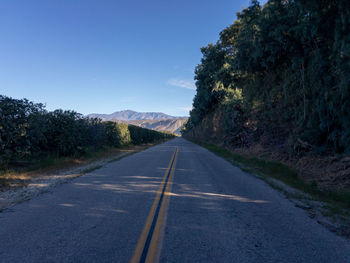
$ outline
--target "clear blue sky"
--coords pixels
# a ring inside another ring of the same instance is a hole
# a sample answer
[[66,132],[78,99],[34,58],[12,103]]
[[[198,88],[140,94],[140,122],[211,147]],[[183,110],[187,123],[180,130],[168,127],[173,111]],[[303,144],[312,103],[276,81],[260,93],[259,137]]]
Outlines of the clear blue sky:
[[27,98],[36,102],[45,103],[48,110],[60,108],[74,110],[84,114],[93,113],[107,113],[127,109],[139,111],[159,111],[173,115],[187,115],[195,93],[193,81],[195,67],[201,60],[200,47],[217,41],[220,31],[233,22],[236,12],[249,5],[249,0],[178,0],[174,1],[164,0],[2,0],[0,4],[0,94],[16,98]]

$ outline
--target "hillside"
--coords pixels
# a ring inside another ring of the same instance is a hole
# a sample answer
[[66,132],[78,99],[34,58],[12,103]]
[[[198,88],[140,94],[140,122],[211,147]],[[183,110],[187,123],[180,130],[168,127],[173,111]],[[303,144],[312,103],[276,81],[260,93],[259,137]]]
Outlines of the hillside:
[[180,118],[176,119],[172,119],[154,120],[142,120],[128,121],[129,124],[131,124],[145,128],[160,131],[164,131],[174,133],[180,135],[180,131],[183,125],[187,120],[187,118]]
[[100,114],[94,113],[87,115],[88,117],[95,118],[99,118],[105,121],[118,120],[126,121],[135,120],[151,120],[172,119],[177,119],[178,117],[171,116],[160,112],[138,112],[130,110],[124,110],[122,111],[118,111],[111,114]]
[[115,112],[111,114],[90,114],[86,116],[93,118],[99,118],[104,121],[113,121],[119,123],[123,123],[130,124],[144,128],[160,131],[174,133],[180,135],[180,131],[182,127],[188,118],[186,117],[176,117],[172,116],[159,112],[138,112],[130,110],[125,110],[123,111]]
[[144,128],[163,132],[167,132],[174,133],[178,135],[181,135],[180,131],[182,127],[187,120],[187,118],[179,118],[177,119],[172,119],[152,120],[133,120],[127,121],[123,120],[119,120],[113,119],[115,120],[109,120],[119,123],[123,123],[130,124]]

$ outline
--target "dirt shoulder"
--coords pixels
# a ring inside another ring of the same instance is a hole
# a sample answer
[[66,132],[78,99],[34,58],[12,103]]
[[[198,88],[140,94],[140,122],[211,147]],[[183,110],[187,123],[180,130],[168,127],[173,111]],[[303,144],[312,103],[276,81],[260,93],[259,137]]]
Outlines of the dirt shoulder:
[[[350,238],[350,192],[346,191],[346,187],[338,187],[330,188],[329,183],[325,184],[323,188],[308,176],[308,179],[298,170],[306,167],[301,165],[299,169],[288,164],[288,162],[281,162],[281,157],[273,158],[273,154],[266,151],[254,149],[237,149],[233,150],[219,145],[205,143],[200,141],[192,141],[204,147],[227,160],[247,173],[252,174],[261,179],[277,190],[281,192],[297,207],[305,210],[308,216],[338,235]],[[308,160],[316,169],[319,164],[316,159],[315,161]],[[319,176],[324,176],[321,172]],[[309,172],[306,169],[305,173]],[[310,171],[315,173],[315,170]]]
[[146,145],[125,147],[121,149],[110,149],[96,153],[95,153],[93,157],[77,158],[70,158],[60,159],[49,165],[43,168],[39,168],[31,171],[23,172],[9,172],[1,175],[0,194],[0,212],[24,201],[29,200],[38,195],[50,191],[59,184],[66,183],[78,177],[97,169],[110,162],[116,161],[134,153],[135,153],[146,149],[156,144],[148,144]]
[[316,184],[320,189],[327,190],[346,191],[350,191],[350,156],[341,155],[327,156],[322,156],[310,153],[299,157],[292,156],[285,151],[279,149],[264,147],[260,144],[255,144],[250,147],[238,148],[234,148],[224,147],[232,152],[238,154],[245,156],[258,158],[270,161],[274,161],[282,163],[296,170],[299,178],[301,178],[307,182]]

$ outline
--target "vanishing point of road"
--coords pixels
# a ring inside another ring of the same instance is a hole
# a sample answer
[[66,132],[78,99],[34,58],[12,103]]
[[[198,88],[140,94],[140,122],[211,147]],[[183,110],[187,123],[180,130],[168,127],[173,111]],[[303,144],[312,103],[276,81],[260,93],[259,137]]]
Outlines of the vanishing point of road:
[[200,147],[181,138],[177,138],[124,158],[55,188],[50,192],[39,195],[31,200],[17,205],[0,213],[0,262],[16,263],[21,262],[191,262],[318,262],[350,263],[350,243],[347,239],[337,236],[307,216],[305,211],[296,207],[279,192],[270,187],[265,182],[243,172],[223,159]]

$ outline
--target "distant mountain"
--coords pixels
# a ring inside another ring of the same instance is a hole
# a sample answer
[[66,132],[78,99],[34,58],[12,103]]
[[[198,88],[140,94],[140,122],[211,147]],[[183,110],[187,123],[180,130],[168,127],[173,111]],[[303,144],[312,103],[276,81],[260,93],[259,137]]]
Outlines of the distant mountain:
[[130,121],[131,120],[156,120],[167,119],[171,119],[186,118],[184,117],[176,117],[172,116],[159,112],[138,112],[130,110],[123,110],[125,111],[121,111],[115,112],[111,114],[97,114],[95,113],[87,115],[88,117],[95,118],[99,118],[105,121],[114,120]]
[[183,125],[187,120],[187,118],[179,118],[177,119],[173,119],[153,120],[135,120],[129,121],[126,123],[131,124],[145,128],[160,131],[171,132],[180,135],[180,131]]
[[111,114],[95,114],[97,113],[87,115],[88,117],[93,118],[99,118],[105,121],[112,121],[120,123],[125,123],[134,125],[149,129],[160,131],[170,132],[175,133],[180,135],[180,130],[183,125],[188,118],[186,117],[176,117],[172,116],[159,112],[138,112],[130,110],[125,110],[123,111],[115,112]]

